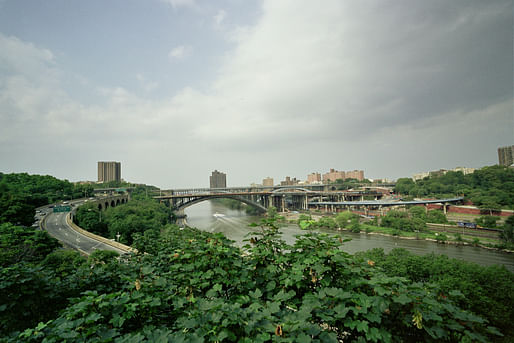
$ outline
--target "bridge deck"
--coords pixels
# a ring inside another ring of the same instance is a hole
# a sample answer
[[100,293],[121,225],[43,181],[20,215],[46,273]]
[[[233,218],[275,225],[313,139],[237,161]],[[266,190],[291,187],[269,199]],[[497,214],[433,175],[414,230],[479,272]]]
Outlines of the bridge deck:
[[415,205],[441,203],[449,203],[462,201],[465,198],[461,197],[455,198],[426,200],[400,201],[383,201],[379,200],[373,201],[353,201],[331,202],[308,202],[309,205],[329,205],[352,206],[394,206],[411,205]]

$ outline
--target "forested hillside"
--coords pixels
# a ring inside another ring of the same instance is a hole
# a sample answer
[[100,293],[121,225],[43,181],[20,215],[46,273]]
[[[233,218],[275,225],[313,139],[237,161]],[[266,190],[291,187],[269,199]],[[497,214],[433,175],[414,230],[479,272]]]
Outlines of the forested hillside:
[[462,195],[476,206],[489,209],[498,209],[503,208],[510,209],[514,209],[514,169],[508,167],[495,165],[478,169],[473,173],[465,175],[461,172],[450,171],[443,175],[439,176],[428,177],[422,180],[413,181],[411,178],[398,178],[395,188],[395,192],[404,195],[415,197],[446,197]]
[[0,223],[9,222],[13,224],[31,226],[35,212],[35,208],[41,206],[63,199],[69,199],[93,195],[93,185],[76,185],[64,180],[60,180],[52,176],[30,175],[26,173],[18,173],[6,174],[0,173]]

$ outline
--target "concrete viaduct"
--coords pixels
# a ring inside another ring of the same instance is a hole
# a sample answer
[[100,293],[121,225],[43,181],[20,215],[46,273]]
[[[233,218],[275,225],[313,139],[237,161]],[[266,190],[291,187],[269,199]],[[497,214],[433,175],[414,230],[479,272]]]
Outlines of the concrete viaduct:
[[115,207],[121,204],[126,204],[129,200],[129,196],[130,195],[126,194],[118,195],[98,196],[93,199],[86,201],[91,202],[97,204],[99,210],[104,210],[110,207]]
[[237,200],[264,211],[273,206],[280,212],[288,210],[303,210],[314,209],[333,212],[343,209],[350,209],[380,210],[387,207],[411,205],[426,205],[434,203],[441,203],[444,209],[451,203],[457,203],[463,201],[462,197],[444,199],[422,200],[412,201],[382,200],[384,193],[369,189],[360,191],[327,191],[319,188],[303,186],[249,187],[219,188],[215,189],[203,188],[168,190],[160,191],[159,195],[154,197],[170,206],[175,211],[179,212],[188,207],[203,201],[219,198],[228,198]]
[[278,211],[293,210],[308,210],[312,201],[326,201],[330,202],[353,201],[368,199],[380,200],[384,193],[373,191],[333,191],[313,190],[312,187],[298,186],[287,186],[285,187],[273,187],[223,188],[213,189],[205,188],[172,190],[160,191],[160,195],[153,197],[159,200],[165,202],[172,208],[179,211],[197,203],[211,199],[222,198],[228,198],[237,200],[264,211],[273,205]]

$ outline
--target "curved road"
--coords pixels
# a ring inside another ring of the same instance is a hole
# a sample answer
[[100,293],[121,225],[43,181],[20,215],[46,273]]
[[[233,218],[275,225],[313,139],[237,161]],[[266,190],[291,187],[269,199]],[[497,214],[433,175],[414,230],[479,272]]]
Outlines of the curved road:
[[[85,254],[89,255],[96,250],[110,250],[115,251],[122,255],[126,252],[104,243],[98,241],[81,234],[71,228],[66,222],[66,217],[69,212],[62,212],[54,213],[52,208],[46,206],[38,209],[46,213],[47,213],[40,226],[52,236],[60,241],[63,245],[77,250]],[[83,200],[71,202],[70,203],[76,206],[82,204]]]

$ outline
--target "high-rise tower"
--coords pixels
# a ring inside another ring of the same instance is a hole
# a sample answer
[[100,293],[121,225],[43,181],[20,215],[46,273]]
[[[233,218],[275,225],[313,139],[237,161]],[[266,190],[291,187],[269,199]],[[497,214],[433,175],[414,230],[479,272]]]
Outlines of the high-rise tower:
[[121,163],[112,161],[113,162],[102,162],[98,161],[98,182],[104,182],[117,181],[117,182],[121,181]]
[[226,188],[226,174],[222,172],[215,170],[209,178],[210,180],[210,188]]

